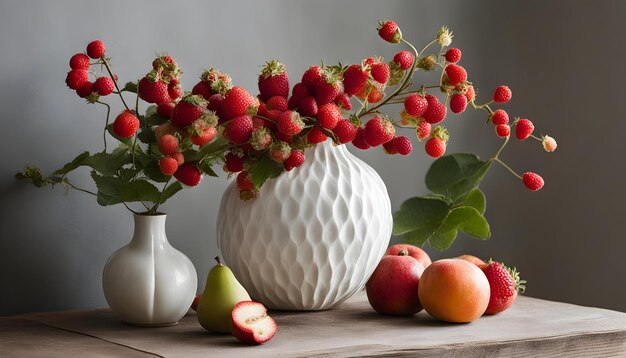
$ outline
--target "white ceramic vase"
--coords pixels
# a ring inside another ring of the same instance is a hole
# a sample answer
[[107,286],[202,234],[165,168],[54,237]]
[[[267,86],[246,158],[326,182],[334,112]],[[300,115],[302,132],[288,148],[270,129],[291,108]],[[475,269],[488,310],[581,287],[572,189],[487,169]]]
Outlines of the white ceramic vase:
[[126,323],[142,326],[164,326],[176,324],[187,312],[196,294],[197,278],[195,268],[188,258],[169,244],[165,231],[166,215],[134,215],[135,226],[133,237],[129,244],[116,251],[108,260],[104,268],[102,281],[105,297],[112,310]]
[[345,146],[333,146],[331,140],[306,151],[306,161],[302,166],[265,183],[256,200],[240,201],[237,185],[232,182],[223,195],[218,220],[218,246],[226,263],[253,298],[274,309],[293,310],[320,310],[327,309],[345,300],[363,287],[387,248],[392,228],[392,216],[390,202],[385,185],[374,169],[350,153]]

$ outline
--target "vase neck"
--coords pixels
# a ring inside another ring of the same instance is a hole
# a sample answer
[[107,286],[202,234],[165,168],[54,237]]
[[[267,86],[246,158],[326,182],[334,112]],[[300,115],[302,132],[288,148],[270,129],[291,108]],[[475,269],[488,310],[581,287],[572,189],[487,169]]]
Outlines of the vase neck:
[[134,232],[131,244],[139,246],[148,246],[169,244],[165,232],[165,227],[166,215],[134,215]]
[[330,138],[325,141],[317,145],[313,149],[314,155],[316,158],[316,160],[323,160],[329,157],[333,157],[339,154],[344,154],[347,150],[345,144],[339,145],[335,145]]

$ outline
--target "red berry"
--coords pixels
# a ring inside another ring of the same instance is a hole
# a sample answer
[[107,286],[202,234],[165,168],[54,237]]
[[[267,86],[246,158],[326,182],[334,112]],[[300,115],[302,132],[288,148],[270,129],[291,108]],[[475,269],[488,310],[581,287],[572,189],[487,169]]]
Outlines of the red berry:
[[297,107],[298,112],[303,116],[313,117],[317,116],[318,112],[318,105],[314,97],[313,96],[309,96],[302,99]]
[[365,90],[366,83],[369,75],[367,71],[365,71],[361,65],[353,64],[348,67],[343,75],[344,93],[349,96],[353,96]]
[[467,98],[468,102],[471,102],[475,97],[475,93],[474,88],[472,85],[468,85],[466,90],[465,93],[465,97]]
[[365,136],[365,130],[363,127],[359,127],[356,134],[354,139],[353,139],[352,143],[355,147],[360,149],[365,150],[369,149],[372,146],[366,141]]
[[400,42],[402,38],[401,32],[397,24],[392,21],[386,20],[382,22],[379,22],[378,33],[381,38],[386,41],[392,43],[396,44]]
[[87,51],[88,56],[94,59],[99,59],[103,57],[105,53],[106,48],[104,43],[103,42],[99,40],[95,40],[88,44],[86,51]]
[[119,137],[124,138],[128,138],[134,135],[139,127],[140,123],[138,118],[130,111],[125,111],[117,116],[113,124],[113,132]]
[[179,166],[182,165],[185,161],[184,155],[180,152],[176,152],[171,155],[172,158],[176,159]]
[[407,112],[410,116],[417,117],[422,116],[427,109],[428,105],[428,101],[423,96],[416,94],[411,94],[405,99],[404,103],[404,107]]
[[268,101],[271,97],[278,96],[285,98],[285,103],[287,98],[289,95],[289,84],[288,75],[283,64],[275,60],[272,60],[267,62],[258,78],[258,86],[260,93],[260,98],[265,101]]
[[170,176],[174,174],[177,170],[179,166],[178,160],[170,156],[165,156],[167,157],[162,158],[159,160],[159,164],[160,170],[163,175]]
[[275,110],[284,111],[288,110],[288,102],[286,98],[287,97],[277,96],[273,96],[267,100],[266,107],[267,110]]
[[179,146],[179,142],[177,138],[170,134],[166,134],[162,136],[157,140],[158,147],[161,153],[165,155],[171,155],[178,151]]
[[512,93],[510,89],[506,86],[500,86],[496,88],[496,89],[493,96],[493,101],[499,103],[505,103],[509,101],[512,97]]
[[247,171],[243,171],[238,174],[236,181],[239,189],[243,191],[247,190],[251,190],[255,189],[255,186],[250,173]]
[[495,128],[496,133],[499,137],[504,138],[509,137],[510,133],[510,129],[509,125],[505,124],[498,124],[500,125],[496,125]]
[[458,62],[461,58],[462,54],[460,49],[456,48],[451,48],[446,52],[445,57],[447,62],[454,63]]
[[531,172],[525,172],[527,173],[523,173],[522,178],[523,183],[526,187],[528,189],[534,191],[536,191],[540,189],[544,186],[544,181],[542,177],[535,173]]
[[304,126],[304,123],[301,118],[299,113],[294,111],[284,111],[278,119],[277,123],[277,127],[280,132],[284,134],[289,136],[293,136],[299,134],[302,130]]
[[230,152],[225,155],[225,159],[224,170],[231,173],[239,172],[243,170],[243,166],[245,158],[244,157],[240,157],[236,155],[231,152]]
[[171,102],[169,103],[160,103],[157,108],[157,115],[163,118],[170,119],[172,115],[175,104]]
[[77,53],[71,57],[69,64],[72,69],[88,70],[90,66],[90,61],[88,56],[82,53]]
[[168,94],[171,99],[171,100],[175,100],[179,98],[183,95],[182,86],[181,88],[180,84],[175,84],[174,82],[170,82],[168,85]]
[[217,135],[217,131],[215,127],[206,127],[208,128],[204,128],[200,134],[195,134],[191,136],[190,137],[190,141],[194,144],[200,146],[202,146],[212,141]]
[[432,95],[426,94],[425,98],[428,104],[426,111],[421,116],[429,123],[433,124],[441,122],[446,116],[447,110],[446,106],[441,103],[438,98]]
[[416,131],[417,138],[421,141],[426,138],[430,136],[431,131],[432,127],[431,124],[424,120],[420,120],[417,124]]
[[301,81],[309,90],[309,91],[313,91],[319,82],[323,81],[322,71],[319,65],[315,65],[304,71]]
[[506,111],[502,110],[503,109],[498,109],[491,114],[491,122],[495,125],[499,125],[508,124],[509,122],[509,117]]
[[352,109],[352,107],[349,96],[343,92],[338,94],[338,96],[334,99],[333,103],[334,103],[342,109],[346,110],[348,111]]
[[308,143],[312,144],[316,144],[324,142],[327,138],[327,136],[318,126],[314,126],[309,132],[307,135],[307,139]]
[[534,126],[532,122],[530,120],[526,119],[520,119],[515,125],[515,131],[517,139],[522,140],[524,140],[528,138],[532,134],[534,130]]
[[69,71],[66,77],[66,83],[68,87],[74,90],[77,90],[84,85],[88,81],[89,77],[88,70],[74,69]]
[[388,81],[390,76],[390,70],[389,65],[383,62],[379,62],[381,63],[375,63],[371,65],[371,72],[372,78],[381,84],[385,85]]
[[98,77],[94,83],[93,87],[93,91],[98,93],[98,94],[102,96],[106,96],[110,94],[114,91],[115,86],[113,80],[109,77]]
[[314,96],[316,101],[318,105],[321,105],[333,102],[333,101],[341,91],[341,86],[339,82],[329,82],[325,80],[322,80],[315,86],[314,91]]
[[460,113],[464,112],[467,106],[467,99],[464,95],[460,94],[456,94],[452,95],[450,99],[450,108],[452,112],[457,114]]
[[357,134],[357,129],[356,125],[351,122],[350,120],[346,119],[341,119],[337,124],[333,130],[333,132],[336,136],[340,143],[344,144],[350,142],[354,140]]
[[434,158],[438,158],[444,155],[446,150],[446,142],[436,137],[432,137],[426,142],[425,146],[425,150],[428,155]]
[[394,62],[398,63],[400,67],[402,70],[406,70],[410,68],[413,64],[414,58],[413,54],[409,51],[405,50],[403,50],[399,52],[393,57]]
[[273,144],[270,148],[269,155],[272,160],[278,163],[283,163],[291,154],[292,149],[291,149],[290,145],[283,141],[278,141]]
[[518,293],[518,288],[524,288],[520,285],[526,281],[520,280],[519,275],[515,269],[512,270],[508,268],[500,262],[490,262],[487,266],[482,269],[483,272],[487,278],[490,288],[490,299],[485,314],[496,314],[509,308],[514,302]]
[[310,89],[305,84],[300,82],[295,85],[294,86],[292,92],[292,97],[295,97],[299,99],[302,99],[311,95],[312,93]]
[[291,170],[300,166],[304,163],[305,159],[305,157],[304,153],[300,150],[292,150],[290,155],[284,162],[284,166],[287,171],[291,171]]
[[395,145],[394,140],[392,140],[388,142],[383,144],[383,148],[386,153],[390,155],[394,155],[399,153],[395,147]]
[[330,130],[334,129],[337,124],[341,118],[341,111],[337,105],[333,103],[328,103],[319,107],[317,115],[318,124],[322,127]]
[[245,115],[234,117],[227,127],[225,135],[230,142],[237,144],[245,143],[249,140],[252,134],[254,128],[254,123],[252,117]]
[[[223,95],[219,93],[210,96],[208,99],[207,109],[216,113],[220,112],[221,105],[224,99]],[[222,120],[221,117],[220,120]]]
[[84,98],[88,97],[93,92],[93,83],[89,81],[86,81],[79,89],[75,90],[79,97]]
[[449,64],[445,69],[446,74],[448,79],[448,83],[452,86],[455,86],[467,80],[467,73],[465,69],[461,66],[454,64]]
[[193,95],[187,95],[175,105],[172,114],[171,121],[174,125],[182,128],[190,125],[200,117],[206,107],[206,101],[199,96]]
[[190,186],[195,186],[199,184],[201,180],[201,173],[199,169],[192,163],[185,163],[180,166],[176,172],[174,173],[174,177],[180,182],[185,185]]
[[192,94],[201,96],[203,98],[208,100],[211,96],[213,94],[209,84],[205,81],[199,81],[192,89]]
[[412,144],[409,138],[405,136],[398,136],[393,139],[393,145],[398,154],[405,155],[409,155],[412,151]]
[[156,81],[150,81],[146,76],[139,81],[138,90],[140,98],[149,103],[166,103],[171,102],[168,91],[168,85],[164,82],[160,80]]
[[365,127],[365,138],[368,144],[375,147],[388,142],[394,138],[395,132],[395,128],[391,122],[387,119],[382,119],[377,116],[368,121]]
[[259,104],[258,99],[253,96],[243,88],[235,86],[228,91],[220,107],[221,111],[221,120],[225,121],[241,115],[250,114],[255,114]]

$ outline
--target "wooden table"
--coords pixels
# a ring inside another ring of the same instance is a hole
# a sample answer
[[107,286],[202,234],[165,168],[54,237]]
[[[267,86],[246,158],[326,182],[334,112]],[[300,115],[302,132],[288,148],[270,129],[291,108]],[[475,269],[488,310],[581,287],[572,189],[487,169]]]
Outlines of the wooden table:
[[218,357],[360,357],[367,356],[508,357],[554,357],[568,356],[591,357],[626,357],[626,313],[559,303],[521,296],[510,310],[495,316],[487,316],[468,324],[449,324],[436,321],[423,311],[413,317],[390,317],[377,314],[370,308],[364,293],[360,292],[351,299],[332,310],[317,312],[272,312],[279,328],[275,338],[261,346],[243,346],[231,335],[216,335],[204,331],[197,322],[193,311],[186,315],[177,326],[158,328],[138,328],[121,323],[109,309],[58,312],[0,317],[0,357]]

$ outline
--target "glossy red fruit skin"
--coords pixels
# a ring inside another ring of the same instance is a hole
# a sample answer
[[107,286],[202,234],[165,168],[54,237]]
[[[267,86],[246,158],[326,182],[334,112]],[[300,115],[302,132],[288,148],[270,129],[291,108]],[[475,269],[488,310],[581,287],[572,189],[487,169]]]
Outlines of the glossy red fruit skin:
[[426,268],[432,263],[431,259],[427,253],[422,249],[416,246],[408,244],[397,244],[388,248],[384,255],[385,256],[391,255],[396,256],[401,252],[399,251],[405,250],[408,256],[412,257],[422,264]]
[[186,102],[183,100],[178,102],[174,108],[171,119],[172,124],[182,128],[188,126],[198,119],[202,114],[203,108]]
[[544,181],[542,177],[535,173],[531,172],[525,172],[522,176],[522,181],[526,188],[532,191],[536,191],[541,189],[544,185]]
[[423,265],[411,256],[402,255],[385,255],[381,260],[374,272],[366,284],[366,291],[369,302],[373,309],[382,314],[406,316],[413,315],[424,309],[419,301],[418,290],[420,278],[424,270]]
[[502,312],[509,308],[514,302],[517,296],[517,290],[515,287],[515,281],[505,266],[499,262],[492,262],[482,270],[489,282],[490,288],[490,301],[484,314],[491,315]]
[[180,166],[176,172],[174,173],[174,177],[182,183],[188,186],[195,186],[199,184],[201,180],[201,175],[200,171],[194,164],[190,163],[185,163]]

